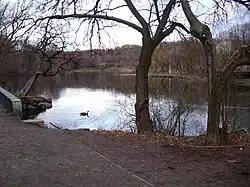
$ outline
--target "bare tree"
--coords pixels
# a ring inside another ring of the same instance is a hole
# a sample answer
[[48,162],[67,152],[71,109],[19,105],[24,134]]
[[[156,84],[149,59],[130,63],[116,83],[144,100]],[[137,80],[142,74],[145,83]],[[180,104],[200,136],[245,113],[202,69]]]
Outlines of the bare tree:
[[[215,44],[209,27],[205,24],[201,23],[193,13],[187,0],[170,0],[166,3],[158,0],[151,0],[144,4],[142,9],[138,9],[137,3],[130,0],[124,0],[124,4],[115,4],[112,0],[108,2],[104,2],[100,0],[95,0],[92,6],[90,1],[85,2],[76,0],[72,0],[60,1],[62,0],[40,2],[40,7],[47,15],[36,20],[39,22],[47,21],[48,25],[54,20],[81,20],[80,27],[84,22],[88,22],[89,39],[91,43],[94,34],[96,31],[99,41],[101,41],[101,32],[106,28],[114,25],[108,23],[114,22],[128,26],[137,31],[142,35],[142,46],[138,63],[136,67],[136,102],[135,106],[136,116],[136,124],[138,132],[153,132],[152,122],[150,118],[149,109],[148,77],[148,73],[152,60],[152,55],[159,44],[178,27],[181,28],[196,38],[202,43],[205,54],[207,64],[208,86],[208,104],[208,123],[207,134],[208,142],[216,142],[218,137],[218,126],[220,119],[220,101],[222,92],[224,87],[227,83],[232,71],[240,65],[244,65],[249,63],[249,46],[243,46],[236,52],[223,69],[223,73],[217,78],[215,59]],[[185,28],[181,23],[177,22],[171,14],[174,8],[181,4],[184,13],[190,25],[190,31]],[[133,17],[128,19],[117,17],[111,14],[125,8],[132,13]],[[249,1],[234,1],[243,5],[247,8],[249,7]],[[220,6],[224,6],[224,2],[232,3],[230,1],[216,1],[216,5]]]
[[25,32],[24,31],[28,26],[30,22],[28,21],[31,17],[31,15],[30,11],[32,6],[33,6],[32,1],[28,2],[28,1],[21,2],[23,1],[18,1],[14,3],[7,3],[3,1],[0,1],[0,7],[1,5],[0,12],[0,41],[1,45],[0,50],[0,74],[1,74],[3,70],[4,60],[7,54],[14,53],[20,49],[18,47],[22,41],[29,35],[29,31]]
[[79,59],[77,52],[71,52],[69,53],[65,52],[67,45],[66,39],[61,27],[57,27],[52,25],[46,25],[44,34],[41,40],[38,41],[36,46],[33,46],[33,52],[35,56],[36,61],[32,62],[36,64],[36,70],[24,86],[21,91],[21,95],[23,96],[27,95],[31,88],[34,84],[40,75],[41,76],[47,77],[56,75],[62,71],[68,71],[72,70],[74,66],[74,62]]
[[[140,54],[139,62],[136,68],[136,102],[135,106],[136,116],[136,123],[138,132],[152,132],[153,130],[152,122],[150,118],[149,109],[148,77],[148,73],[151,63],[152,55],[155,49],[164,38],[173,32],[176,27],[180,27],[188,31],[182,24],[172,21],[170,15],[173,9],[177,4],[177,0],[170,0],[166,3],[156,0],[148,1],[148,7],[141,9],[136,8],[136,3],[134,3],[130,0],[124,0],[124,4],[114,6],[113,0],[105,3],[100,0],[96,0],[92,8],[85,9],[83,1],[63,1],[57,0],[56,2],[52,1],[47,1],[40,6],[43,8],[48,7],[53,12],[52,15],[41,18],[40,20],[69,19],[81,19],[90,23],[91,30],[90,41],[96,25],[97,34],[100,36],[100,30],[104,29],[103,20],[110,21],[126,25],[141,33],[142,37],[142,48]],[[116,10],[116,11],[123,8],[127,8],[132,14],[135,19],[134,22],[129,19],[121,18],[112,16],[112,12]],[[148,17],[147,18],[143,17],[143,11],[147,13]]]
[[204,50],[206,55],[207,66],[208,84],[208,112],[207,135],[207,143],[216,144],[219,142],[219,129],[220,117],[221,103],[223,95],[223,92],[231,76],[233,71],[240,66],[245,65],[250,65],[250,45],[244,45],[237,50],[224,67],[221,74],[217,76],[215,60],[215,56],[216,52],[215,50],[215,46],[210,29],[207,25],[201,23],[192,12],[187,0],[182,0],[182,7],[185,14],[190,24],[190,30],[192,35],[196,38],[200,40],[203,45]]

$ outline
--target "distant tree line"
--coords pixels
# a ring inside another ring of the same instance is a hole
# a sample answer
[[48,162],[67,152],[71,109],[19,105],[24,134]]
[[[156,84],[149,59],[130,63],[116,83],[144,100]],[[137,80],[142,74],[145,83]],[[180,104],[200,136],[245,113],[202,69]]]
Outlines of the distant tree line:
[[[164,42],[159,45],[154,54],[150,71],[162,73],[181,73],[203,77],[206,73],[204,58],[202,51],[202,47],[200,43],[194,39],[190,38],[188,39],[184,39],[180,41],[170,42]],[[117,47],[114,49],[97,49],[82,51],[64,52],[64,55],[68,55],[70,57],[75,57],[75,59],[72,63],[73,69],[87,68],[97,68],[101,66],[108,68],[112,67],[123,68],[128,68],[135,69],[137,63],[139,59],[139,54],[142,46],[130,45],[126,45],[121,47]],[[7,53],[3,60],[4,62],[2,68],[2,75],[25,76],[31,75],[36,69],[36,64],[34,63],[37,59],[37,47],[22,40],[17,46],[13,46],[11,52]],[[221,52],[217,56],[219,62],[218,67],[222,66],[230,57],[237,48],[241,45],[250,43],[250,23],[236,24],[228,30],[221,32],[216,39],[216,44],[217,50]],[[1,50],[7,46],[1,45]],[[0,42],[4,40],[1,38]]]

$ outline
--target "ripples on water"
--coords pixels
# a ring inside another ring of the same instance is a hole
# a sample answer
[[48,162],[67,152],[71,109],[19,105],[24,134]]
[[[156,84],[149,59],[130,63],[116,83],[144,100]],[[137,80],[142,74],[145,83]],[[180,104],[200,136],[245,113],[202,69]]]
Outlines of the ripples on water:
[[[113,130],[118,128],[119,118],[119,111],[116,107],[117,102],[122,100],[126,97],[122,94],[118,94],[103,90],[95,90],[84,88],[66,88],[61,91],[58,99],[53,100],[53,108],[37,116],[37,118],[43,118],[47,123],[51,122],[57,124],[63,128],[74,129],[81,128],[100,129]],[[80,112],[85,112],[89,110],[89,117],[85,116],[80,116]]]
[[[33,91],[40,91],[40,95],[52,97],[53,101],[53,108],[45,112],[38,115],[37,118],[43,119],[46,124],[52,123],[67,129],[90,128],[88,129],[121,130],[128,130],[135,129],[134,118],[134,105],[135,101],[134,88],[134,77],[121,77],[113,75],[89,75],[81,74],[67,79],[57,80],[57,84],[49,86],[49,89],[38,87]],[[151,108],[160,107],[161,109],[157,112],[164,118],[170,112],[169,103],[174,103],[179,96],[173,92],[174,93],[169,93],[169,81],[155,81],[150,84],[154,85],[152,87],[151,100],[153,104]],[[191,111],[187,120],[187,127],[186,134],[196,134],[205,129],[206,119],[206,114],[203,106],[202,105],[203,110]],[[89,110],[89,118],[85,116],[80,116],[80,112],[85,112]],[[44,84],[41,80],[38,85],[42,85]],[[64,82],[60,87],[58,82]],[[198,99],[196,105],[200,102]],[[169,96],[173,94],[173,98]]]
[[[110,74],[90,73],[73,73],[45,79],[40,79],[32,91],[32,95],[40,95],[52,98],[53,102],[53,108],[45,112],[38,115],[37,118],[43,119],[46,124],[52,123],[67,129],[75,129],[82,128],[110,130],[130,130],[131,124],[134,128],[133,118],[134,120],[134,105],[135,101],[134,88],[135,76],[119,76]],[[180,103],[182,107],[191,106],[188,111],[181,116],[182,122],[186,124],[185,135],[197,135],[203,132],[206,128],[206,83],[189,82],[175,79],[171,79],[151,78],[150,83],[151,110],[153,118],[156,112],[158,118],[163,121],[162,124],[166,125],[169,121],[168,115]],[[236,97],[239,101],[236,103],[246,106],[250,106],[249,99],[249,92],[246,95],[241,93],[240,98]],[[80,116],[80,112],[85,112],[89,110],[89,118],[85,116]],[[250,119],[250,113],[248,108],[248,113],[240,123],[246,119]],[[240,116],[244,116],[241,112]]]
[[[73,129],[85,128],[96,129],[114,130],[118,129],[129,130],[129,129],[124,127],[122,123],[126,123],[126,118],[128,123],[131,117],[125,110],[130,112],[132,115],[134,112],[133,106],[134,104],[134,95],[127,96],[121,93],[116,93],[111,91],[103,90],[95,90],[84,88],[66,88],[61,91],[58,99],[53,100],[53,108],[45,112],[38,115],[37,118],[44,119],[46,124],[52,123],[62,127],[62,128]],[[187,124],[190,126],[192,125],[198,127],[205,124],[206,116],[197,112],[192,112],[194,113],[190,113],[190,117]],[[89,117],[85,116],[79,116],[80,112],[85,112],[89,110]],[[199,133],[194,129],[189,129],[189,133]]]

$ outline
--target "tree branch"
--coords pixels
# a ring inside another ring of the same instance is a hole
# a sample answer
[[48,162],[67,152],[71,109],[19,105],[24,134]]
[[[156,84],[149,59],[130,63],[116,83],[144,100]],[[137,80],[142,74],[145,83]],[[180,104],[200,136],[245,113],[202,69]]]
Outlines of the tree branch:
[[143,18],[135,7],[133,3],[132,4],[131,0],[124,0],[132,13],[136,18],[144,29],[148,29],[148,25],[144,18]]
[[225,86],[225,83],[226,85],[229,78],[235,69],[240,66],[245,65],[250,65],[250,45],[243,45],[238,49],[227,63],[223,70],[221,75],[220,76],[218,81],[219,85],[221,85]]
[[187,0],[181,0],[181,3],[183,11],[185,15],[188,20],[189,23],[192,27],[192,25],[196,25],[197,23],[201,23],[200,22],[197,18],[193,13],[191,10],[191,8]]
[[210,30],[208,26],[200,22],[197,18],[193,13],[190,6],[188,1],[186,0],[181,0],[181,2],[182,8],[186,17],[187,18],[190,25],[190,32],[194,37],[199,39],[203,44],[203,45],[207,42],[211,43],[212,39],[212,35]]
[[160,24],[160,17],[159,12],[158,3],[157,5],[158,0],[153,0],[155,8],[156,14],[157,19]]
[[164,10],[162,15],[162,19],[161,19],[156,31],[155,36],[155,38],[157,38],[163,30],[166,25],[167,22],[169,18],[169,16],[171,12],[172,8],[174,5],[176,1],[177,0],[170,0],[168,4],[166,6]]
[[250,11],[250,0],[232,0],[235,2],[240,4],[244,6]]
[[162,32],[160,34],[156,39],[155,41],[157,46],[166,36],[167,36],[173,32],[176,27],[180,27],[181,28],[188,33],[190,33],[190,32],[183,24],[176,22],[172,22],[172,23],[169,28]]
[[142,34],[143,34],[143,29],[137,25],[131,22],[118,18],[110,16],[105,15],[101,15],[85,14],[70,14],[66,15],[57,15],[49,16],[42,18],[39,19],[35,22],[40,21],[47,19],[59,19],[76,18],[87,18],[92,19],[90,18],[99,19],[103,19],[113,21],[124,24],[136,30]]

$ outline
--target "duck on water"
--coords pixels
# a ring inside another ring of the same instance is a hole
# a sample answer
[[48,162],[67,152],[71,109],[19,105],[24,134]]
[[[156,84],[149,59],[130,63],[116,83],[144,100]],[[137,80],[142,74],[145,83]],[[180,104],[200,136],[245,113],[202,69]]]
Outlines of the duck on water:
[[80,116],[85,116],[89,117],[88,113],[90,112],[88,111],[86,112],[82,112],[81,111]]

